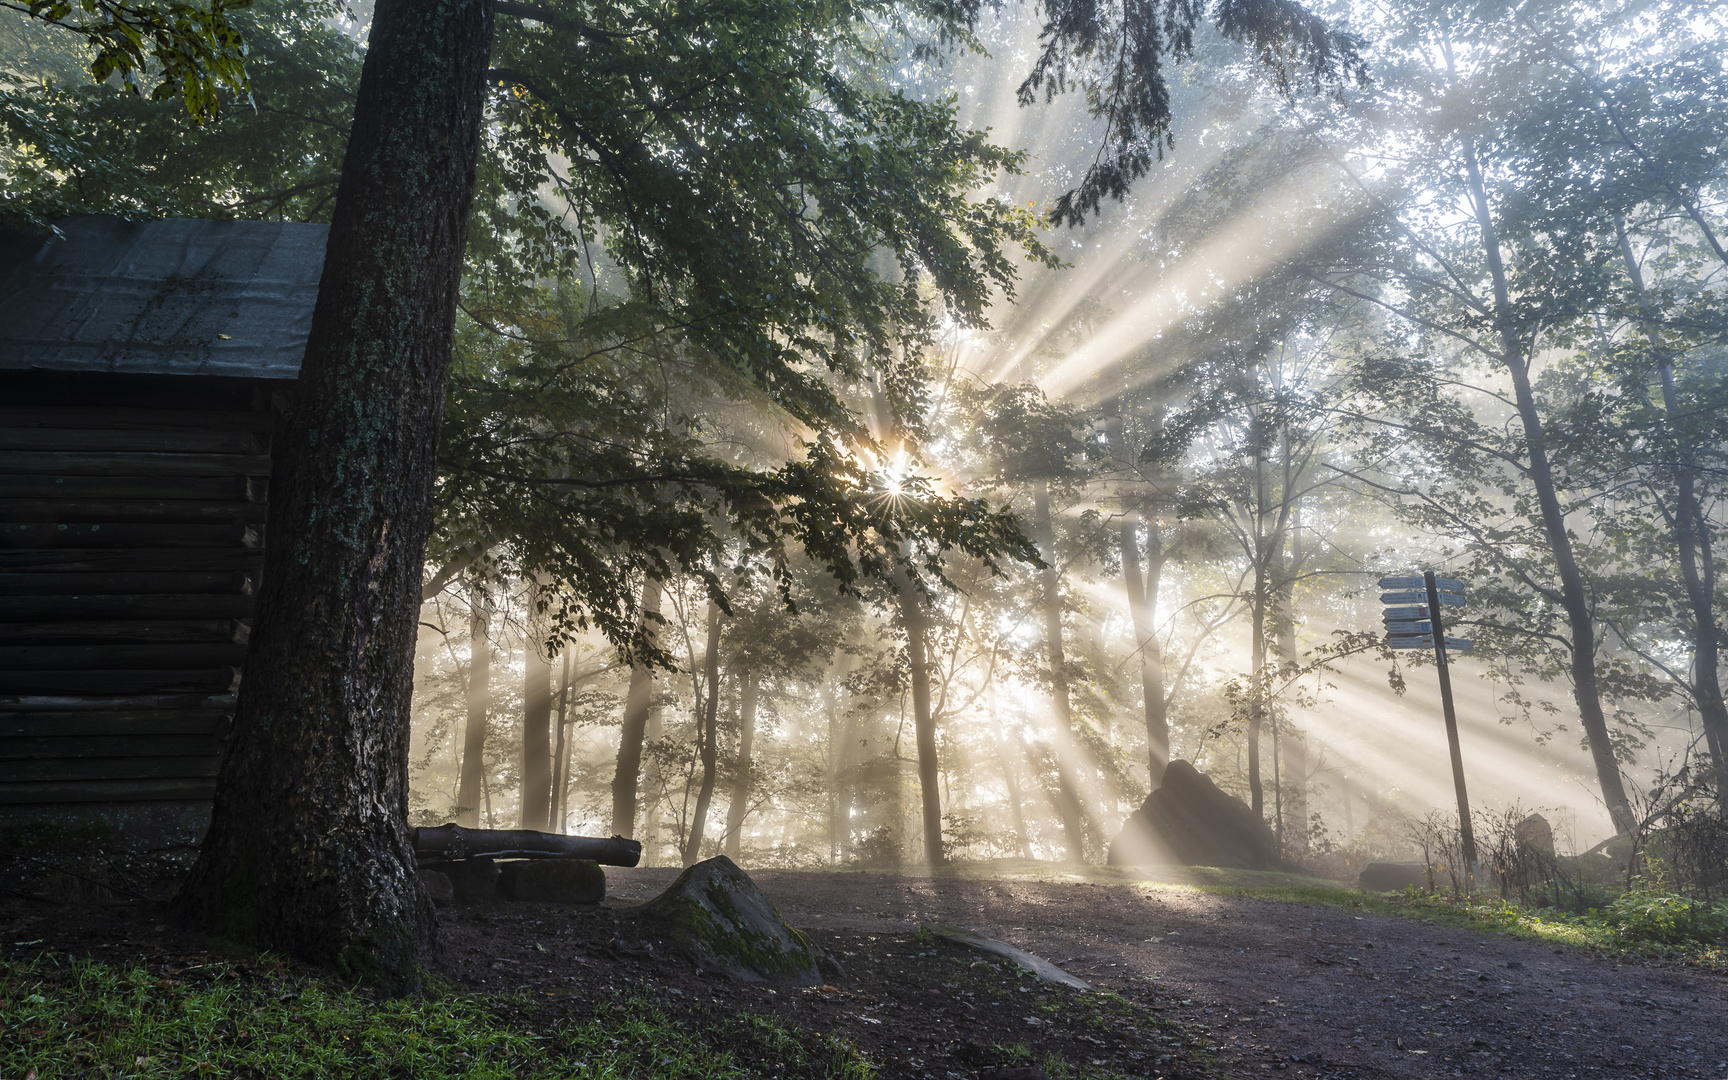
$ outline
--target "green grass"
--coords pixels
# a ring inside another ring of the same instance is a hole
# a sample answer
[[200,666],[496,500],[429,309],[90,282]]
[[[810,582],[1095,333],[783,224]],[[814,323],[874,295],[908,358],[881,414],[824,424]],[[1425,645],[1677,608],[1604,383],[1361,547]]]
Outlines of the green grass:
[[30,962],[0,961],[0,1077],[48,1080],[77,1077],[389,1078],[487,1080],[504,1077],[597,1080],[742,1080],[769,1075],[827,1080],[868,1080],[873,1070],[864,1056],[838,1039],[797,1035],[761,1017],[742,1018],[714,1039],[668,1019],[646,1000],[625,1001],[598,1017],[570,1021],[524,997],[377,1000],[306,979],[246,976],[220,964],[201,969],[197,981],[162,978],[140,967],[115,967],[95,962],[41,959]]
[[1667,960],[1728,974],[1728,934],[1723,934],[1723,920],[1728,918],[1720,905],[1699,907],[1680,898],[1638,893],[1627,894],[1608,907],[1575,914],[1548,908],[1528,908],[1494,898],[1461,899],[1443,895],[1430,896],[1411,890],[1401,893],[1379,893],[1337,888],[1279,887],[1271,888],[1210,888],[1203,891],[1424,920],[1435,924],[1589,950],[1605,956]]

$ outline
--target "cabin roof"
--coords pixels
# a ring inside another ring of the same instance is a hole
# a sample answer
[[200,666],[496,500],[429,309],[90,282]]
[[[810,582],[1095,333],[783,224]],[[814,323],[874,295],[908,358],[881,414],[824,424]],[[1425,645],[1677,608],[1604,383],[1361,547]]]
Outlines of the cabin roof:
[[59,236],[0,235],[0,369],[294,379],[298,374],[310,328],[324,254],[328,226],[281,222],[169,219],[134,223],[101,215],[58,220]]

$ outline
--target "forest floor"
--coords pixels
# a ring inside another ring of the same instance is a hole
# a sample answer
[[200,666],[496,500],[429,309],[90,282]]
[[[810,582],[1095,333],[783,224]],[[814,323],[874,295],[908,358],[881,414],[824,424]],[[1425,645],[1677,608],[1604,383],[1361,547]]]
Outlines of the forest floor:
[[[1599,958],[1585,951],[1405,918],[1152,883],[997,877],[762,871],[752,875],[792,924],[838,940],[857,934],[908,935],[923,923],[944,923],[995,936],[1043,957],[1100,987],[1158,1009],[1204,1040],[1226,1073],[1366,1077],[1427,1077],[1456,1075],[1660,1077],[1728,1075],[1728,981],[1706,973],[1663,964]],[[609,870],[613,897],[648,898],[673,879],[671,869]]]
[[[461,903],[441,911],[440,949],[428,959],[443,989],[480,1003],[511,1029],[542,1036],[597,1017],[650,1009],[661,1025],[769,1080],[861,1076],[857,1069],[821,1064],[862,1052],[879,1080],[1031,1080],[1016,1066],[1039,1065],[1055,1080],[1195,1080],[1210,1077],[1728,1077],[1728,980],[1679,964],[1604,958],[1579,949],[1352,908],[1345,889],[1334,903],[1296,903],[1221,889],[1305,887],[1302,879],[1174,869],[1154,877],[1094,868],[1080,874],[1030,864],[966,868],[942,874],[757,870],[752,876],[791,924],[804,929],[847,969],[832,987],[766,987],[712,979],[632,947],[630,908],[660,892],[678,873],[670,868],[609,869],[605,904]],[[166,987],[222,969],[244,973],[257,962],[162,925],[157,904],[119,903],[52,906],[0,899],[0,961],[65,968],[57,957],[143,965]],[[917,931],[933,923],[976,931],[1042,956],[1110,994],[1078,994],[939,944]],[[658,1076],[657,1057],[632,1075]]]

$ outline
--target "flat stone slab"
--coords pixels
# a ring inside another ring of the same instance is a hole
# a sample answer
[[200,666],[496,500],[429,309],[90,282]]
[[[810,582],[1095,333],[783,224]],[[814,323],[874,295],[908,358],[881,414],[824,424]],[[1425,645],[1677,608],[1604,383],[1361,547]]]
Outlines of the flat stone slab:
[[1009,960],[1041,981],[1067,986],[1082,992],[1092,991],[1094,987],[1089,983],[1067,972],[1053,963],[1002,941],[985,937],[974,932],[934,924],[921,926],[922,930],[931,934],[944,944]]

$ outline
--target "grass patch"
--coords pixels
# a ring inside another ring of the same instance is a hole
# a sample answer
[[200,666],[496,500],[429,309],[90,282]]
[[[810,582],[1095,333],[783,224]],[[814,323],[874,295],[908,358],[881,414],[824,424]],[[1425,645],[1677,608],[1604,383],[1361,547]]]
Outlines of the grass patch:
[[1211,892],[1418,919],[1441,925],[1584,949],[1615,958],[1661,959],[1728,974],[1728,909],[1663,895],[1634,892],[1625,894],[1604,907],[1576,914],[1549,908],[1531,908],[1493,898],[1463,899],[1408,890],[1402,893],[1380,893],[1334,888],[1281,887],[1206,889]]
[[507,1077],[609,1080],[624,1076],[646,1080],[736,1080],[768,1076],[831,1080],[869,1080],[874,1067],[848,1043],[823,1036],[797,1033],[763,1017],[743,1017],[701,1033],[667,1019],[650,1001],[630,999],[590,1017],[571,1018],[521,995],[380,1000],[308,979],[244,974],[227,965],[208,965],[195,980],[163,978],[140,966],[116,967],[96,962],[40,957],[29,962],[0,960],[0,1076],[46,1080],[77,1077],[391,1078],[485,1080]]

